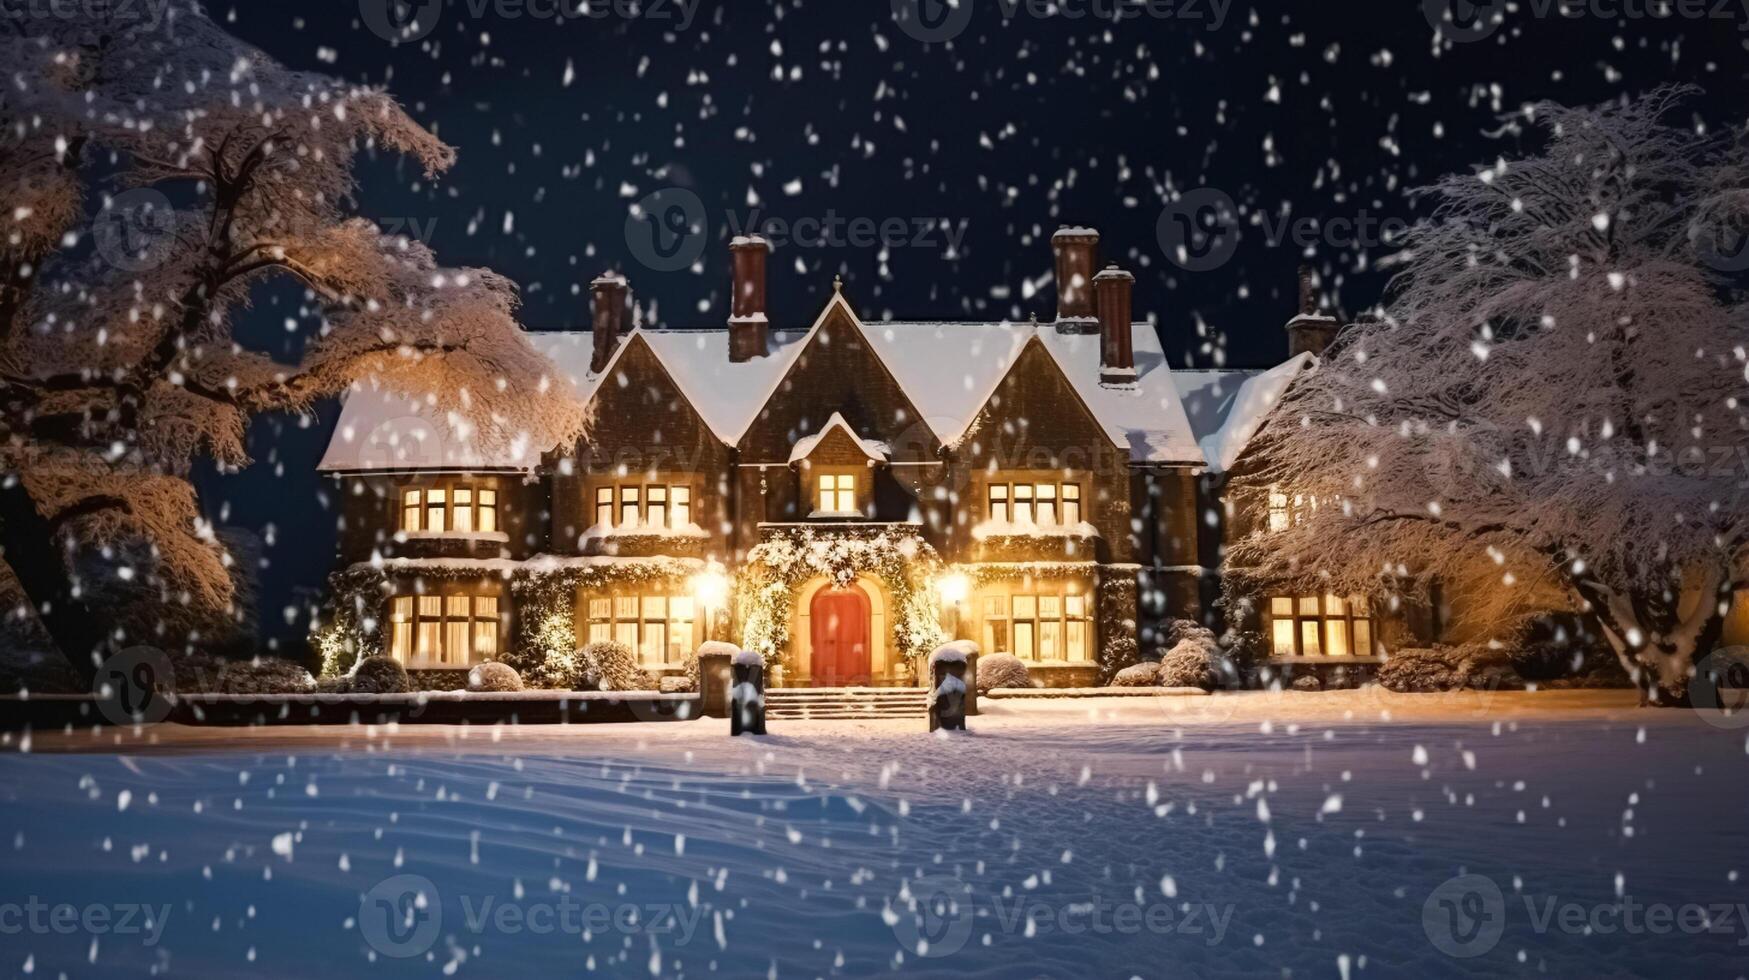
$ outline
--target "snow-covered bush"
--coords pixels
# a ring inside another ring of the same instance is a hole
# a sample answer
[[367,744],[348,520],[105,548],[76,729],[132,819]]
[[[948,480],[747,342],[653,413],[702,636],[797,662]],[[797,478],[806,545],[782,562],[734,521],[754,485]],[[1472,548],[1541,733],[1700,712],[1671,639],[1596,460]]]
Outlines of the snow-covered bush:
[[571,685],[574,690],[631,691],[654,691],[659,688],[656,680],[640,668],[633,652],[628,646],[614,641],[602,641],[586,645],[577,653]]
[[305,668],[293,662],[277,659],[259,659],[226,664],[219,673],[217,688],[220,693],[247,695],[305,694],[316,690],[316,682]]
[[1294,679],[1290,685],[1292,690],[1303,692],[1316,692],[1322,690],[1323,685],[1317,676],[1310,674],[1304,674]]
[[1224,678],[1231,672],[1211,631],[1204,630],[1199,633],[1192,633],[1169,650],[1160,661],[1158,683],[1165,687],[1194,687],[1212,691],[1222,686]]
[[350,689],[352,693],[367,694],[393,694],[410,693],[412,689],[411,680],[405,668],[397,660],[382,656],[372,656],[360,661],[351,679]]
[[1023,661],[1011,654],[995,653],[979,658],[977,669],[977,688],[981,692],[1005,688],[1029,688],[1033,686],[1028,669]]
[[1167,622],[1162,633],[1164,648],[1171,649],[1188,640],[1196,640],[1212,644],[1218,643],[1217,637],[1213,630],[1193,620],[1181,618],[1175,618]]
[[658,681],[658,689],[661,694],[695,693],[698,689],[698,681],[685,675],[670,675],[661,677]]
[[1400,650],[1391,653],[1379,669],[1377,677],[1379,684],[1390,690],[1405,693],[1434,693],[1472,688],[1489,690],[1523,688],[1524,682],[1512,669],[1509,656],[1505,652],[1477,644],[1462,646],[1440,646]]
[[519,673],[509,665],[499,662],[487,662],[474,667],[469,672],[467,690],[477,692],[521,692],[524,686]]
[[1155,686],[1158,679],[1160,666],[1158,662],[1144,661],[1124,668],[1116,673],[1110,682],[1110,686],[1127,687],[1138,687]]

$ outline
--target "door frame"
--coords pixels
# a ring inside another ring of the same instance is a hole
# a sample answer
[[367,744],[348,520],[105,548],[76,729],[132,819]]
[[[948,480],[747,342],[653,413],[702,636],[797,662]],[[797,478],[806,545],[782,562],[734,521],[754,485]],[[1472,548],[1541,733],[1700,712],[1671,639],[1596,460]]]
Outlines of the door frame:
[[[792,671],[785,670],[784,687],[808,687],[812,681],[812,625],[811,608],[814,597],[820,590],[834,586],[830,578],[822,576],[806,582],[796,593],[796,601],[790,616],[791,657],[789,662],[796,668]],[[859,575],[852,583],[861,589],[868,599],[870,607],[870,673],[872,683],[890,682],[892,673],[891,603],[885,590],[877,579],[869,575]]]

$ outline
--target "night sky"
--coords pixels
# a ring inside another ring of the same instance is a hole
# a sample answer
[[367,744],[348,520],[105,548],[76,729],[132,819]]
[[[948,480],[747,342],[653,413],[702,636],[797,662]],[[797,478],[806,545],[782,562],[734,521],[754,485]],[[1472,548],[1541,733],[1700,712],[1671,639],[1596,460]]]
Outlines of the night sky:
[[[1383,225],[1417,216],[1408,189],[1523,147],[1498,117],[1541,99],[1588,104],[1678,81],[1704,89],[1689,103],[1695,125],[1742,125],[1749,54],[1749,0],[1686,0],[1671,17],[1646,17],[1642,0],[1594,0],[1561,10],[1550,0],[1522,0],[1491,28],[1473,29],[1464,0],[1459,30],[1437,38],[1423,0],[1261,4],[1165,3],[1119,22],[1097,17],[1113,0],[1071,0],[1050,17],[1033,16],[1044,3],[980,0],[917,29],[965,27],[951,42],[925,44],[894,20],[909,0],[665,0],[626,17],[630,4],[593,1],[606,17],[555,19],[554,0],[452,0],[415,23],[433,27],[422,39],[392,44],[373,30],[382,0],[326,0],[321,3],[212,3],[212,16],[289,66],[387,86],[418,118],[461,151],[458,166],[435,184],[393,158],[366,163],[358,209],[391,229],[427,239],[445,264],[490,266],[521,284],[529,330],[579,328],[587,323],[587,282],[606,269],[621,270],[658,326],[720,326],[727,316],[727,238],[753,219],[945,222],[962,238],[949,250],[942,230],[892,247],[786,244],[773,253],[769,303],[775,327],[807,326],[839,276],[865,319],[992,319],[1054,316],[1048,235],[1061,224],[1091,224],[1103,234],[1103,255],[1136,273],[1136,317],[1155,321],[1176,364],[1264,366],[1282,358],[1300,262],[1319,268],[1325,304],[1349,316],[1378,302],[1385,287]],[[214,517],[263,539],[262,630],[272,637],[302,636],[306,615],[333,564],[333,485],[313,472],[339,412],[329,403],[313,419],[264,418],[251,433],[256,465],[238,475],[201,474],[203,497]],[[1236,249],[1218,268],[1189,272],[1170,261],[1157,233],[1168,200],[1205,186],[1220,190],[1242,210]],[[694,268],[662,273],[640,263],[627,239],[627,216],[640,198],[672,187],[695,193],[707,220],[702,252]],[[298,294],[264,289],[245,333],[264,349],[294,357],[303,337],[283,327]]]

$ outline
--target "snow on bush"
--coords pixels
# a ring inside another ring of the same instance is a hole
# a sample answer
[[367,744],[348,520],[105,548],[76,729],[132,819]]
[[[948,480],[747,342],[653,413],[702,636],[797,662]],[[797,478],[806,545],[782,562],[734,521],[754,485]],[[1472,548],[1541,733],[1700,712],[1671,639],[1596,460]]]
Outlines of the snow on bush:
[[471,669],[468,677],[467,690],[477,692],[518,692],[523,690],[523,683],[520,675],[512,666],[499,662],[487,662]]
[[246,695],[302,694],[314,691],[317,683],[307,670],[300,665],[289,661],[276,659],[258,659],[253,661],[228,663],[219,672],[217,688],[220,693]]
[[1190,633],[1166,653],[1159,666],[1158,684],[1165,687],[1194,687],[1212,691],[1222,686],[1223,677],[1229,670],[1212,631],[1205,630]]
[[1314,692],[1322,690],[1323,684],[1316,675],[1307,674],[1294,679],[1290,685],[1292,690],[1304,692]]
[[1033,686],[1027,666],[1017,657],[1004,652],[979,657],[977,668],[977,686],[980,692],[1003,688],[1029,688]]
[[1145,661],[1119,670],[1112,678],[1110,686],[1127,687],[1137,687],[1154,686],[1158,680],[1160,663]]
[[571,683],[574,690],[631,691],[658,691],[658,682],[639,667],[634,653],[628,646],[614,641],[589,643],[576,654],[575,671]]
[[697,691],[698,685],[696,680],[684,675],[671,675],[658,678],[658,692],[666,694],[693,693]]
[[1378,682],[1389,690],[1405,693],[1434,693],[1472,688],[1490,690],[1523,688],[1525,682],[1512,669],[1509,656],[1504,652],[1480,644],[1400,650],[1390,654],[1378,672]]
[[362,659],[351,678],[350,692],[362,694],[398,694],[412,692],[411,680],[405,668],[397,661],[389,657],[374,656]]
[[1213,630],[1193,620],[1180,618],[1169,620],[1163,632],[1164,646],[1169,650],[1188,640],[1195,640],[1215,645],[1218,641]]

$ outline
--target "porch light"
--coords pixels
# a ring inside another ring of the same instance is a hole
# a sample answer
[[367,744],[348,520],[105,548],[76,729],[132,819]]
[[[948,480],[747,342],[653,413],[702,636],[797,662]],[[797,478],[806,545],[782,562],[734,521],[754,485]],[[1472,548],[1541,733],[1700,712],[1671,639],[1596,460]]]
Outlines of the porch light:
[[944,575],[937,580],[936,586],[942,605],[956,607],[963,603],[969,595],[971,587],[969,577],[962,573],[955,572]]
[[706,609],[721,609],[726,605],[729,589],[729,581],[726,575],[721,572],[712,570],[700,573],[691,580],[692,593],[697,602]]

